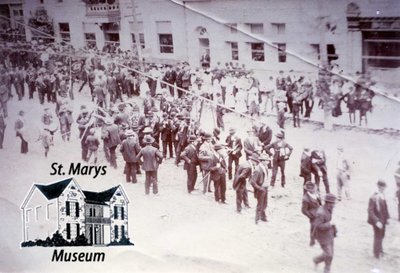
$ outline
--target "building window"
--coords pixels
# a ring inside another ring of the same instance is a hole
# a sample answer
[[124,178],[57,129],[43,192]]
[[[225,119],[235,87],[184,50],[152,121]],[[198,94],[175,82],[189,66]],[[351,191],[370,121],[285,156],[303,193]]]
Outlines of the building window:
[[248,23],[250,24],[246,24],[249,26],[250,30],[251,33],[256,34],[262,34],[264,33],[263,24],[261,23]]
[[[145,48],[145,44],[144,33],[139,33],[139,44],[143,50]],[[136,37],[134,33],[131,34],[132,38],[132,42],[134,47],[136,46]]]
[[76,237],[80,235],[80,224],[78,224],[80,223],[76,224]]
[[264,44],[262,43],[251,43],[251,56],[253,61],[265,61],[264,52]]
[[118,239],[119,236],[118,231],[118,226],[116,225],[114,225],[114,235],[115,239]]
[[172,29],[172,25],[170,21],[158,21],[157,20],[156,25],[159,41],[160,53],[165,53],[172,54],[174,53],[173,42]]
[[272,29],[274,34],[276,34],[280,35],[285,34],[285,23],[271,23]]
[[124,207],[120,206],[114,206],[114,219],[119,219],[124,220],[125,216],[124,218]]
[[88,47],[90,49],[96,48],[96,37],[95,33],[84,33],[85,43],[86,47]]
[[312,55],[313,57],[318,59],[319,61],[320,59],[320,45],[318,44],[310,44],[312,51]]
[[70,30],[69,23],[59,23],[60,33],[60,34],[62,41],[66,42],[70,42],[71,41],[70,34]]
[[329,64],[332,60],[336,60],[338,59],[338,55],[336,54],[336,50],[334,45],[332,44],[327,44],[327,54],[328,62]]
[[286,44],[284,43],[275,43],[273,44],[277,47],[278,51],[278,62],[282,63],[286,62]]
[[226,24],[230,29],[230,33],[231,33],[233,34],[238,32],[237,28],[237,24],[235,23],[228,23],[230,24]]
[[67,223],[66,226],[66,237],[67,239],[71,239],[71,227],[70,223]]
[[124,212],[124,207],[121,207],[121,220],[124,220],[125,219]]
[[238,42],[229,42],[231,49],[231,59],[235,61],[238,61],[239,59]]
[[172,34],[159,34],[160,54],[161,53],[172,53],[174,52],[173,45],[173,41]]

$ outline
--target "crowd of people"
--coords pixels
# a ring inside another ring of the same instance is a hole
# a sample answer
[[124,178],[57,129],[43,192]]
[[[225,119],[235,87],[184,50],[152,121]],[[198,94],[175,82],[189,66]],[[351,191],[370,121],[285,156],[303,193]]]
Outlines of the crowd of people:
[[[236,212],[240,214],[244,208],[249,209],[248,190],[252,190],[257,201],[255,212],[255,223],[267,222],[268,193],[278,180],[282,187],[286,187],[285,164],[292,164],[291,155],[294,148],[286,141],[285,112],[292,112],[294,127],[300,127],[300,113],[304,113],[304,117],[310,117],[320,82],[303,76],[288,75],[281,71],[277,77],[257,78],[254,72],[232,64],[218,65],[213,69],[192,69],[187,62],[176,65],[142,65],[129,58],[129,51],[116,56],[103,55],[74,53],[70,46],[37,44],[21,45],[20,51],[3,46],[0,51],[2,63],[0,93],[1,104],[0,115],[0,146],[3,138],[8,115],[7,102],[12,99],[21,100],[25,97],[42,105],[56,104],[54,113],[49,106],[42,109],[40,138],[46,157],[54,143],[54,134],[60,133],[63,141],[70,141],[74,126],[78,126],[82,160],[91,164],[99,164],[99,154],[103,154],[110,167],[124,171],[126,183],[138,183],[138,173],[145,172],[145,194],[158,194],[158,170],[165,160],[173,160],[176,166],[182,165],[187,175],[186,189],[189,194],[201,187],[204,194],[213,191],[215,202],[226,204],[227,183],[231,180],[236,196]],[[342,189],[348,201],[351,197],[349,189],[351,168],[342,147],[338,147],[338,158],[336,166],[338,196],[332,194],[324,150],[304,148],[299,167],[304,186],[302,212],[311,220],[310,245],[314,245],[316,239],[320,244],[324,254],[313,259],[315,264],[325,261],[325,272],[329,272],[333,256],[333,242],[337,227],[330,221],[335,202],[342,200]],[[368,104],[365,110],[370,110],[373,95],[365,85],[366,78],[360,76],[361,86],[335,77],[331,77],[329,87],[335,98],[332,115],[340,115],[342,101],[346,102],[349,109],[350,119],[360,104]],[[383,193],[386,183],[378,181],[379,191],[371,198],[369,206],[369,222],[375,228],[374,254],[378,259],[381,255],[384,230],[388,215]],[[281,130],[274,132],[268,124],[258,122],[248,128],[246,137],[242,139],[235,128],[225,128],[223,116],[228,111],[251,117],[256,117],[277,110],[277,122]],[[21,110],[15,123],[16,136],[21,139],[21,153],[29,154],[29,142],[27,137],[25,112]],[[205,107],[211,107],[216,115],[215,127],[211,132],[204,129],[201,123],[201,116]],[[92,105],[82,104],[75,120],[72,106],[78,103],[76,97],[79,92],[90,92]],[[321,178],[325,189],[325,203],[321,202]],[[122,160],[117,160],[119,152],[125,164],[122,169],[119,165]],[[142,99],[134,101],[134,95]],[[280,179],[276,179],[280,169]],[[321,100],[322,107],[326,101]]]

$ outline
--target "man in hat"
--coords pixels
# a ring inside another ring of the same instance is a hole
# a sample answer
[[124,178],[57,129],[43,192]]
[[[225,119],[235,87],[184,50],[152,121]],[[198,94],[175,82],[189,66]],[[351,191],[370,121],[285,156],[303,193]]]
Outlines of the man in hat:
[[373,253],[375,258],[379,259],[383,255],[382,242],[385,235],[385,228],[388,223],[389,215],[388,208],[384,192],[387,186],[385,181],[379,180],[377,183],[378,191],[373,194],[369,200],[368,209],[368,223],[373,226],[374,236]]
[[225,200],[226,186],[226,173],[227,165],[224,156],[223,148],[221,144],[215,144],[213,148],[213,155],[211,159],[210,177],[211,181],[214,181],[214,189],[215,201],[226,204]]
[[248,196],[247,192],[246,183],[247,179],[250,178],[256,167],[259,163],[259,156],[255,153],[248,157],[247,161],[239,165],[239,167],[235,175],[233,182],[233,188],[236,192],[236,204],[237,212],[241,214],[242,206],[242,202],[244,203],[245,207],[250,208],[248,201]]
[[322,203],[317,191],[316,185],[310,181],[308,181],[304,184],[304,188],[303,186],[305,192],[303,196],[302,202],[302,206],[301,210],[304,215],[309,218],[310,224],[310,246],[313,246],[315,244],[315,240],[312,235],[313,223],[316,217],[317,211],[319,207],[320,207]]
[[348,161],[344,155],[344,150],[341,146],[337,148],[338,154],[336,165],[337,169],[337,181],[338,199],[340,202],[342,193],[343,188],[347,199],[350,199],[349,187],[350,171],[350,165]]
[[254,187],[254,196],[257,200],[256,214],[255,218],[255,222],[257,225],[259,220],[267,222],[266,212],[265,211],[267,207],[268,201],[268,187],[267,183],[268,173],[268,163],[269,157],[263,153],[259,158],[260,162],[254,169],[249,180],[250,184]]
[[100,143],[99,139],[95,134],[95,128],[90,128],[89,130],[89,134],[87,137],[85,141],[85,145],[86,145],[88,150],[87,161],[90,162],[90,159],[93,154],[94,157],[94,162],[92,162],[96,165],[97,164],[98,154],[98,150]]
[[162,153],[156,148],[152,146],[153,141],[154,143],[154,138],[150,136],[144,136],[144,143],[147,145],[138,153],[137,158],[139,161],[143,156],[143,162],[142,167],[145,172],[146,177],[145,182],[145,192],[147,196],[150,191],[151,184],[153,188],[153,194],[158,194],[158,188],[157,173],[158,167],[163,158]]
[[314,257],[313,260],[315,267],[320,263],[325,262],[324,273],[329,273],[330,271],[334,251],[333,246],[334,238],[336,237],[337,231],[336,226],[331,222],[332,218],[333,209],[335,205],[336,200],[336,196],[332,194],[328,193],[325,197],[324,201],[325,201],[324,205],[318,208],[315,219],[313,225],[313,229],[312,233],[314,238],[318,241],[323,251],[321,255]]
[[[304,181],[303,186],[309,181],[311,181],[312,177],[311,175],[312,167],[311,158],[311,154],[310,149],[306,147],[307,148],[304,148],[301,156],[300,173],[299,177],[303,177]],[[307,193],[306,192],[306,189],[304,188],[303,194]]]
[[235,169],[234,173],[236,173],[239,164],[239,160],[242,154],[241,152],[243,147],[242,144],[241,139],[236,135],[236,131],[233,127],[229,129],[229,134],[225,141],[228,148],[228,177],[230,181],[232,178],[232,169],[233,161],[235,164]]
[[38,73],[38,76],[35,82],[36,89],[38,92],[40,104],[44,104],[44,101],[45,95],[47,91],[47,87],[44,76],[44,72],[41,68]]
[[252,155],[254,153],[260,154],[262,148],[262,144],[261,143],[256,135],[255,127],[247,130],[248,136],[244,141],[243,144],[244,151],[246,156],[246,160],[248,160],[251,154]]
[[[273,156],[272,167],[271,187],[275,187],[275,181],[278,169],[279,167],[281,171],[281,186],[285,188],[285,162],[289,159],[291,154],[293,150],[292,146],[287,143],[284,139],[284,134],[280,131],[276,136],[276,141],[268,145],[265,149],[269,156]],[[271,148],[274,151],[271,154]]]
[[177,137],[178,141],[177,148],[175,152],[176,153],[175,164],[178,166],[180,162],[180,156],[181,152],[187,145],[187,141],[189,129],[190,118],[185,118],[184,120],[179,123],[179,126],[176,137]]
[[185,162],[184,166],[184,170],[188,171],[187,172],[187,187],[188,193],[191,193],[194,189],[197,178],[197,165],[199,165],[199,161],[198,159],[196,143],[197,137],[194,135],[190,135],[188,141],[189,139],[189,144],[184,150],[181,154],[181,159]]
[[144,113],[145,115],[150,112],[153,107],[155,107],[155,102],[151,95],[150,96],[150,91],[148,91],[147,90],[146,95],[143,101]]
[[210,173],[212,166],[212,157],[214,153],[212,142],[211,144],[212,136],[210,133],[204,133],[204,142],[200,147],[198,156],[202,172],[203,172],[203,193],[204,195],[207,191],[207,187],[210,192],[210,187],[209,183],[210,179]]
[[326,193],[330,193],[330,187],[328,179],[327,171],[326,160],[325,152],[321,149],[316,149],[318,150],[314,150],[311,152],[312,170],[318,190],[320,190],[320,179],[321,175],[325,188]]
[[88,110],[85,105],[82,105],[80,108],[81,112],[78,116],[77,121],[79,132],[79,138],[82,138],[83,134],[86,129],[91,117],[91,116],[88,111]]
[[14,127],[16,132],[16,136],[21,138],[21,153],[24,154],[28,153],[28,145],[26,132],[25,121],[25,117],[24,119],[25,112],[21,110],[19,112],[17,120],[15,121],[15,125]]
[[125,165],[126,181],[127,183],[131,182],[133,183],[137,183],[137,177],[136,179],[137,170],[139,167],[137,156],[141,150],[135,132],[132,130],[127,130],[125,133],[126,138],[121,144],[120,151],[122,154],[125,161]]
[[102,133],[102,138],[107,141],[104,142],[107,143],[107,147],[109,151],[110,155],[110,163],[111,167],[117,168],[116,154],[116,150],[117,146],[121,143],[119,132],[119,126],[114,123],[113,122],[111,118],[106,118],[105,123],[105,129]]
[[3,149],[3,145],[5,130],[7,125],[5,119],[2,109],[1,103],[0,105],[0,149]]
[[173,121],[168,118],[168,114],[164,112],[162,115],[163,120],[161,122],[161,137],[163,149],[163,155],[165,159],[167,155],[167,146],[169,149],[170,158],[173,158],[173,149],[172,134],[172,130],[173,126],[172,122]]

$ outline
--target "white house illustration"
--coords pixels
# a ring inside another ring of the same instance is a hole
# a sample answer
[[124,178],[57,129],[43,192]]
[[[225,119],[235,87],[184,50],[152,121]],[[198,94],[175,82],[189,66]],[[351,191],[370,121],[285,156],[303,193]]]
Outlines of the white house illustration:
[[21,206],[23,222],[23,242],[38,239],[43,240],[53,235],[57,230],[68,241],[75,239],[79,234],[84,234],[88,240],[89,244],[96,245],[104,245],[109,243],[114,240],[118,241],[124,236],[128,239],[128,206],[129,200],[121,185],[116,186],[105,191],[97,192],[83,191],[77,182],[73,178],[69,178],[49,185],[42,185],[34,184]]

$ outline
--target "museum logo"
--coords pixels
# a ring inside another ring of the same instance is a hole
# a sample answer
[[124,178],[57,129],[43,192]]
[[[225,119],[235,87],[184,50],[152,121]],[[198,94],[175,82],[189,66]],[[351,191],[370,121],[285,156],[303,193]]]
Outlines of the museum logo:
[[[129,238],[128,229],[128,208],[129,200],[121,184],[101,192],[83,191],[73,177],[47,185],[34,184],[28,193],[21,207],[23,226],[23,241],[20,247],[31,247],[35,246],[50,247],[93,246],[108,246],[133,245]],[[89,253],[83,252],[68,252],[63,249],[55,249],[51,261],[60,262],[83,262],[94,261],[99,262],[104,261],[106,255],[102,252]]]

